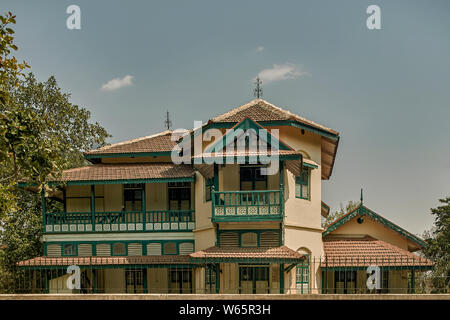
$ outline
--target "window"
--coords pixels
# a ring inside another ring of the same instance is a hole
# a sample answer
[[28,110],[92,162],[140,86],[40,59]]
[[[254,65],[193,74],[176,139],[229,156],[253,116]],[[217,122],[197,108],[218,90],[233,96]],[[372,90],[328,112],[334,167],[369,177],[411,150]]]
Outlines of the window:
[[75,256],[76,254],[76,248],[74,244],[64,244],[63,247],[63,255],[66,256]]
[[303,169],[301,174],[300,176],[296,178],[296,183],[295,192],[296,198],[306,199],[308,200],[310,199],[309,192],[309,183],[310,171],[307,169]]
[[144,184],[125,184],[124,187],[124,207],[125,211],[141,211],[142,209],[143,192]]
[[126,255],[126,247],[124,243],[114,243],[113,246],[113,255],[117,256]]
[[261,166],[240,166],[240,189],[245,191],[246,190],[267,190],[267,175],[261,175]]
[[296,279],[296,283],[297,293],[302,293],[300,294],[309,293],[309,266],[307,265],[299,265],[298,267],[297,265]]
[[335,271],[335,293],[345,293],[343,294],[352,293],[356,293],[356,271]]
[[192,270],[183,269],[179,270],[177,270],[169,269],[169,293],[192,293]]
[[175,242],[165,242],[164,245],[163,249],[164,251],[164,255],[176,255],[177,253],[177,247]]
[[211,201],[211,195],[212,187],[214,184],[214,178],[209,178],[211,179],[204,179],[205,185],[205,201]]
[[126,293],[142,293],[144,292],[143,287],[144,281],[143,270],[136,270],[130,269],[132,270],[125,270],[126,289]]
[[190,210],[191,190],[191,184],[188,182],[174,182],[168,184],[169,196],[169,210]]
[[258,245],[258,234],[254,232],[246,232],[241,235],[241,247],[257,247]]
[[381,271],[381,293],[389,293],[389,270],[387,269],[385,269]]

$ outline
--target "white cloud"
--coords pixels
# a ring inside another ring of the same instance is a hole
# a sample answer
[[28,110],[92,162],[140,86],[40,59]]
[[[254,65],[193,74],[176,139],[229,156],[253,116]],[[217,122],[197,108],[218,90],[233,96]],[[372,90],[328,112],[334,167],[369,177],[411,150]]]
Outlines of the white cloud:
[[264,51],[265,48],[262,46],[258,46],[255,50],[257,51],[255,52],[260,52]]
[[297,66],[293,64],[287,63],[282,65],[274,64],[272,68],[261,70],[258,75],[262,82],[266,84],[272,82],[290,79],[294,79],[306,75],[311,75],[307,72],[303,71]]
[[111,91],[116,90],[120,88],[130,86],[134,83],[132,83],[133,76],[129,75],[127,75],[122,78],[115,78],[102,85],[101,90],[106,91]]

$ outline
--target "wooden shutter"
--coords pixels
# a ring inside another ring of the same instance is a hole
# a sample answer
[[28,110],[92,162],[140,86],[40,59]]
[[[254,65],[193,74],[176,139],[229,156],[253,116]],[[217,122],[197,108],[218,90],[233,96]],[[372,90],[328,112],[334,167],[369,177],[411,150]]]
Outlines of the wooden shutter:
[[52,244],[47,246],[47,256],[50,257],[60,257],[61,255],[61,245],[57,244]]
[[224,232],[220,234],[220,247],[238,247],[238,233],[234,232]]
[[194,252],[194,247],[193,243],[187,242],[186,242],[184,243],[179,244],[179,254],[182,255],[187,255]]
[[277,247],[281,244],[279,244],[280,240],[279,233],[277,232],[267,231],[260,233],[260,247]]
[[109,244],[97,244],[96,247],[96,255],[99,256],[111,256],[111,245]]
[[161,255],[162,253],[161,243],[151,243],[147,244],[147,255]]
[[142,256],[142,244],[138,243],[132,243],[128,244],[128,256]]
[[92,244],[79,244],[78,247],[78,256],[84,257],[88,256],[92,256]]
[[257,237],[258,239],[257,233],[253,232],[246,232],[241,235],[241,246],[244,247],[257,247]]

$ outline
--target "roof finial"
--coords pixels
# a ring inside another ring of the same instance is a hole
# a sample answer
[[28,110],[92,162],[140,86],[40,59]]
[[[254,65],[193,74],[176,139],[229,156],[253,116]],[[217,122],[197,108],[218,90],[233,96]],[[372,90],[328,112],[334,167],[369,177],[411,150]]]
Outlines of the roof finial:
[[172,123],[170,119],[169,112],[168,110],[166,113],[166,117],[165,124],[167,128],[167,130],[171,130],[170,129],[172,125]]
[[361,206],[363,203],[363,188],[361,188],[361,193],[360,198]]
[[262,82],[259,77],[258,75],[255,82],[256,87],[253,91],[254,96],[258,99],[262,97],[262,87],[261,89]]

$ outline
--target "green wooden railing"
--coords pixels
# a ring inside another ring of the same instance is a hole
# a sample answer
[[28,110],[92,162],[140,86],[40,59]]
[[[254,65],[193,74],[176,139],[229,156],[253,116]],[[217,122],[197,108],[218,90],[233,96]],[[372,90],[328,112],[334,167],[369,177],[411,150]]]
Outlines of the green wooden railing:
[[160,231],[192,231],[195,227],[195,214],[193,210],[162,210],[158,211],[126,211],[104,212],[96,212],[93,214],[90,212],[69,212],[45,213],[45,219],[44,230],[46,233],[99,232],[137,232]]
[[278,220],[282,219],[282,194],[280,190],[263,190],[259,191],[212,191],[212,222],[223,221],[244,221],[267,220]]

